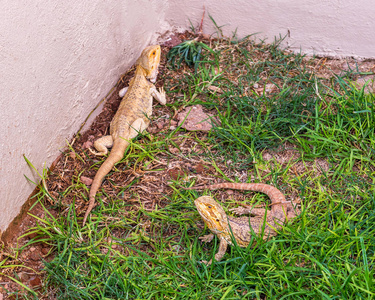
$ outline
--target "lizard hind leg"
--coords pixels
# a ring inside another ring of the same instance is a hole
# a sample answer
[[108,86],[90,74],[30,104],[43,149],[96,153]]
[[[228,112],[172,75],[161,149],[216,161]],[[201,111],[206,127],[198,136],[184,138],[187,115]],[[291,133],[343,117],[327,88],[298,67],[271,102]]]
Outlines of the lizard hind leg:
[[89,147],[89,151],[95,155],[99,156],[103,156],[107,154],[108,152],[108,148],[111,148],[113,145],[113,139],[111,135],[106,135],[108,136],[104,136],[98,139],[94,142],[94,146],[95,148],[98,152],[95,151],[90,148]]
[[148,126],[148,122],[147,124],[142,118],[139,118],[135,120],[130,126],[129,134],[128,138],[129,140],[135,138],[138,134],[143,132]]
[[230,211],[237,215],[240,215],[249,214],[253,216],[263,216],[265,213],[265,209],[263,208],[255,208],[251,206],[249,206],[245,205],[247,206],[242,206],[235,208],[230,209]]

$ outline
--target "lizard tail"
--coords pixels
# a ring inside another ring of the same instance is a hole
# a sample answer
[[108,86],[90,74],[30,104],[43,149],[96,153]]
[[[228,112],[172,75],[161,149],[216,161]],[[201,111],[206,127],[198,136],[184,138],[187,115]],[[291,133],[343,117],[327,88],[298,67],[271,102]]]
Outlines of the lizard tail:
[[285,197],[282,192],[273,186],[268,184],[260,183],[237,183],[226,182],[222,183],[207,185],[197,185],[190,188],[182,188],[188,190],[200,190],[207,189],[211,190],[218,189],[228,189],[243,190],[259,192],[266,194],[271,200],[273,204],[281,203],[286,202]]
[[95,196],[100,187],[103,180],[106,175],[110,172],[114,165],[122,159],[124,155],[126,149],[129,144],[129,142],[123,139],[119,138],[120,139],[115,140],[110,154],[104,162],[100,167],[96,174],[92,183],[91,188],[89,194],[89,204],[86,212],[84,216],[82,226],[84,226],[87,219],[91,211],[94,207],[95,203]]
[[245,190],[259,192],[266,194],[270,198],[272,205],[271,211],[272,211],[274,216],[278,219],[283,222],[285,219],[285,214],[287,210],[287,202],[283,193],[275,187],[267,184],[259,183],[217,183],[219,184],[205,185],[198,185],[191,188],[184,188],[187,189],[195,189],[199,190],[204,189],[211,189],[209,190],[219,189],[223,188],[228,189]]
[[284,195],[280,190],[275,187],[271,185],[260,183],[249,183],[251,184],[243,183],[236,183],[237,187],[236,189],[253,191],[260,192],[266,194],[270,198],[272,206],[271,209],[273,216],[277,219],[282,223],[284,222],[287,211],[287,203],[286,199]]

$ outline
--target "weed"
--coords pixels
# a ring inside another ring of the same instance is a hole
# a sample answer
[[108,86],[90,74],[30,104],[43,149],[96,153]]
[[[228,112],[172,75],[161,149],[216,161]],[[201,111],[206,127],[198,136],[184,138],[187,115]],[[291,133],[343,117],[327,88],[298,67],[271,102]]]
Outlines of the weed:
[[200,62],[203,57],[202,54],[202,50],[207,50],[214,54],[215,54],[213,50],[208,46],[202,42],[200,42],[196,39],[192,39],[194,40],[189,40],[182,43],[172,48],[167,54],[167,58],[173,68],[177,67],[179,69],[183,61],[190,67],[194,67],[195,71],[196,71]]

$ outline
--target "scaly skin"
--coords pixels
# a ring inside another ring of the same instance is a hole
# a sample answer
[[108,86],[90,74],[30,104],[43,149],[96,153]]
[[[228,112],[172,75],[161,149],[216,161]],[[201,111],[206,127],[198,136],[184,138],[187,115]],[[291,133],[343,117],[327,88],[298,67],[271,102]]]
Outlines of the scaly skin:
[[[227,216],[223,209],[212,197],[206,196],[199,197],[195,200],[195,204],[199,213],[207,226],[211,230],[212,234],[201,237],[203,241],[208,242],[212,240],[214,235],[217,235],[220,241],[218,253],[214,256],[216,261],[220,261],[226,252],[227,246],[232,244],[232,238],[234,238],[238,246],[243,247],[247,247],[250,243],[252,234],[261,235],[265,240],[271,237],[277,235],[277,231],[285,221],[287,219],[291,219],[296,216],[292,205],[279,190],[272,186],[266,184],[256,183],[222,183],[218,184],[196,186],[188,189],[198,190],[205,189],[213,190],[222,188],[231,189],[255,191],[264,193],[270,197],[272,206],[270,212],[263,209],[247,207],[243,207],[231,210],[238,214],[250,214],[255,217],[242,217],[236,218],[231,216]],[[210,265],[212,261],[207,262],[203,261],[205,264]]]
[[129,141],[145,130],[149,124],[149,120],[152,114],[152,99],[154,98],[165,106],[166,100],[164,89],[157,90],[153,83],[156,81],[160,59],[161,50],[159,45],[153,45],[145,48],[137,61],[137,67],[134,76],[130,82],[129,87],[121,90],[119,94],[124,96],[116,113],[110,125],[110,135],[100,138],[94,142],[94,146],[98,152],[89,149],[93,154],[102,156],[108,153],[108,148],[112,147],[111,152],[97,172],[92,183],[89,195],[89,204],[83,220],[84,226],[87,218],[95,204],[95,196],[105,176],[109,173],[113,166],[123,158],[125,151],[129,144]]

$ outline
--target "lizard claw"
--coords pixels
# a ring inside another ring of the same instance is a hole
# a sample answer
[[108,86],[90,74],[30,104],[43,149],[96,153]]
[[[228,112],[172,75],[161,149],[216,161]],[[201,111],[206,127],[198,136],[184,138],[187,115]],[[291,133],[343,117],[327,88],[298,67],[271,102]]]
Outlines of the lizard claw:
[[205,242],[211,242],[214,236],[213,234],[209,234],[201,237],[198,238],[202,241]]
[[242,207],[233,208],[228,210],[230,211],[237,215],[240,215],[249,214],[249,212],[251,209],[244,207],[240,206]]
[[162,104],[166,104],[166,93],[163,87],[159,88],[160,99],[159,102]]
[[104,153],[98,152],[90,148],[88,148],[89,151],[96,156],[103,156],[107,154],[108,153]]
[[235,213],[233,214],[240,215],[245,214],[247,213],[243,212],[244,208],[242,207],[239,207],[235,208],[229,209],[229,211]]
[[208,261],[204,260],[202,260],[198,262],[204,264],[207,266],[211,265],[212,261],[213,260]]

